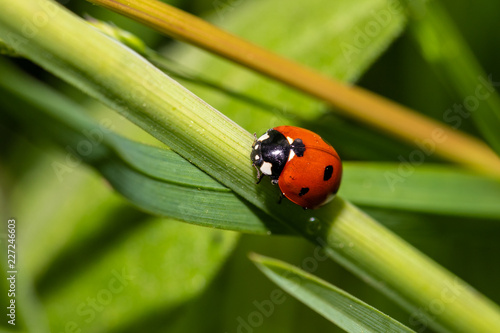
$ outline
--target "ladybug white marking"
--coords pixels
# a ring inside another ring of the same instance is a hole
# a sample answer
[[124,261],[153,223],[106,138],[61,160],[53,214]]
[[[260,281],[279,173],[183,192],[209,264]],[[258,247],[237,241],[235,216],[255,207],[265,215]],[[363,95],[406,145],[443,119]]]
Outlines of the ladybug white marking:
[[287,136],[286,138],[290,145],[295,141],[290,137]]
[[260,168],[261,172],[266,175],[271,175],[272,173],[272,163],[268,162],[264,162]]
[[264,134],[260,137],[259,137],[257,141],[263,141],[269,138],[269,136],[267,132]]
[[288,160],[286,161],[291,161],[295,156],[295,154],[293,150],[294,149],[291,149],[289,155]]

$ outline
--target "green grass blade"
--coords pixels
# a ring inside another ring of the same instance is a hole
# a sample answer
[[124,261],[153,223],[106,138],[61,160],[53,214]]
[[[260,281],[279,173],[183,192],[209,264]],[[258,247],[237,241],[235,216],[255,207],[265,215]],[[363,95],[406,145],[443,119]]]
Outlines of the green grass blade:
[[[252,202],[258,202],[261,194],[258,194],[252,167],[249,162],[249,148],[254,140],[252,135],[202,101],[142,58],[119,43],[97,31],[85,22],[54,2],[44,1],[37,3],[28,1],[19,3],[19,8],[4,6],[11,9],[2,13],[0,20],[0,35],[8,37],[7,43],[11,42],[33,60],[92,96],[102,101],[150,133],[185,158],[236,192],[249,198],[253,192]],[[19,27],[11,13],[16,13],[20,16],[27,12],[44,12],[52,18],[38,30],[37,38],[29,39],[20,31],[14,32]],[[71,31],[71,38],[67,39],[61,35],[62,41],[54,37],[62,31]],[[98,53],[107,56],[95,58]],[[271,195],[270,187],[267,194]]]
[[425,14],[420,13],[410,26],[426,60],[437,70],[456,91],[463,100],[447,110],[442,117],[455,128],[459,128],[464,121],[471,116],[480,131],[499,156],[500,154],[500,98],[497,92],[500,79],[492,74],[486,74],[478,61],[456,27],[446,11],[438,1],[431,1],[426,5]]
[[[214,56],[178,42],[166,52],[157,52],[145,47],[142,41],[130,37],[130,33],[93,19],[90,23],[141,54],[156,66],[192,91],[198,96],[231,118],[237,120],[238,124],[252,132],[262,133],[269,128],[284,123],[312,129],[319,133],[330,142],[342,142],[342,146],[337,146],[341,155],[347,158],[385,160],[406,152],[407,146],[399,142],[351,122],[346,121],[330,113],[325,117],[325,106],[320,102],[263,76],[253,75],[243,68],[235,66]],[[387,34],[376,35],[361,51],[350,54],[348,67],[341,48],[328,50],[328,57],[324,55],[325,50],[323,44],[309,44],[308,48],[295,47],[299,41],[305,43],[308,39],[323,40],[332,45],[348,45],[359,32],[354,28],[367,26],[371,21],[373,13],[387,14],[387,3],[364,2],[361,6],[365,9],[360,13],[357,5],[349,8],[343,8],[342,14],[333,10],[329,15],[324,15],[324,0],[308,4],[309,15],[301,22],[320,27],[337,22],[337,16],[345,17],[352,12],[352,19],[343,21],[337,29],[303,29],[289,21],[295,19],[286,15],[267,20],[278,27],[289,26],[288,33],[296,37],[292,39],[277,39],[270,34],[264,33],[252,26],[252,11],[272,16],[276,5],[273,0],[251,5],[250,8],[238,6],[220,22],[227,30],[237,33],[281,54],[285,54],[302,63],[306,63],[328,75],[351,82],[360,74],[358,68],[365,68],[375,60],[385,48],[389,40],[395,37],[403,27],[404,17],[393,13],[387,27]],[[292,3],[288,7],[301,5]]]
[[[156,215],[172,217],[191,223],[222,229],[253,233],[267,234],[272,231],[279,233],[289,232],[283,225],[264,215],[258,210],[247,204],[232,191],[218,182],[171,150],[154,147],[134,142],[102,129],[100,125],[87,116],[80,106],[56,92],[29,78],[0,60],[0,69],[2,73],[0,80],[0,88],[14,98],[10,103],[14,103],[15,107],[5,107],[5,111],[31,125],[34,118],[38,120],[33,130],[44,136],[48,135],[60,142],[63,147],[70,147],[77,155],[73,158],[80,158],[97,168],[118,191],[142,210]],[[54,171],[62,179],[72,170],[66,163],[53,164]],[[78,148],[82,143],[89,144],[92,148],[90,154],[78,154]],[[19,105],[23,105],[23,113],[18,113]],[[92,136],[95,141],[89,140]]]
[[312,309],[343,329],[347,332],[370,332],[374,333],[383,332],[414,332],[414,331],[395,320],[344,291],[315,276],[282,261],[259,255],[252,253],[249,257],[266,276],[287,292],[307,305]]
[[[51,324],[51,332],[65,332],[68,322],[75,322],[77,327],[83,331],[96,332],[120,332],[129,331],[133,327],[148,327],[148,317],[159,311],[165,316],[174,316],[177,309],[202,293],[230,254],[238,239],[237,234],[213,229],[202,228],[175,221],[155,218],[148,220],[142,220],[133,231],[114,239],[113,245],[97,253],[99,259],[67,266],[49,276],[44,277],[53,283],[39,287],[44,307]],[[102,304],[99,299],[104,299],[110,302]],[[71,274],[62,274],[68,270]],[[107,306],[112,301],[112,306]],[[94,309],[93,304],[98,304]],[[142,331],[138,328],[134,331]]]
[[[400,35],[406,26],[406,15],[403,6],[382,0],[340,1],[315,0],[307,2],[307,15],[302,15],[305,8],[303,3],[280,0],[258,2],[241,2],[236,6],[218,10],[206,19],[225,30],[229,31],[266,49],[319,71],[323,74],[347,82],[355,82],[375,60],[389,47],[390,43]],[[312,120],[325,113],[325,103],[264,76],[255,74],[244,68],[236,67],[231,63],[209,53],[200,51],[178,42],[169,52],[168,56],[210,80],[244,93],[269,105],[273,105],[277,109],[266,113],[258,106],[246,105],[237,100],[222,98],[217,93],[189,84],[188,88],[233,119],[237,118],[242,125],[252,131],[261,131],[279,123],[282,113],[291,113],[304,119]],[[378,19],[382,23],[377,34],[366,35],[366,31]],[[242,110],[249,110],[258,117],[240,117]],[[266,24],[255,24],[256,16]]]
[[[410,312],[410,318],[413,322],[418,318],[425,318],[419,328],[431,327],[440,332],[456,331],[461,332],[491,332],[493,327],[500,330],[500,308],[456,276],[434,262],[428,260],[416,249],[377,223],[373,219],[357,209],[351,209],[351,204],[338,197],[332,204],[338,208],[328,206],[330,212],[323,212],[308,226],[308,230],[317,230],[312,235],[319,244],[328,245],[325,249],[331,256],[381,291],[395,299]],[[328,222],[327,215],[322,217],[323,213],[335,214],[335,221]],[[436,302],[441,307],[438,315],[432,310]]]
[[[437,329],[488,332],[500,330],[500,310],[495,304],[396,236],[340,197],[320,210],[306,211],[288,202],[276,206],[276,190],[268,182],[255,186],[255,172],[248,162],[253,136],[222,115],[128,49],[100,33],[52,1],[30,0],[11,2],[0,0],[4,10],[0,12],[0,38],[7,38],[20,53],[117,110],[205,172],[222,183],[266,214],[296,229],[305,237],[324,246],[328,254],[412,311],[429,308],[438,300],[445,300],[441,313],[424,313],[429,325]],[[35,38],[26,36],[21,23],[42,12],[51,17],[39,26]],[[450,297],[450,286],[459,292],[458,296]]]
[[[203,186],[203,182],[197,183],[198,178],[193,178],[194,183],[186,183],[170,182],[153,178],[136,171],[119,159],[113,159],[97,165],[97,168],[116,190],[141,209],[154,215],[167,216],[191,223],[214,228],[250,233],[264,234],[279,233],[291,233],[284,225],[264,214],[254,207],[248,204],[233,192],[223,186],[223,190],[214,190]],[[157,166],[167,168],[175,162],[185,170],[194,175],[201,172],[200,170],[174,153],[151,147],[132,142],[127,142],[133,155],[138,151],[149,154],[149,158],[155,162]],[[209,185],[213,186],[220,185],[213,180]],[[172,172],[170,176],[175,177],[176,173]]]
[[[439,132],[445,139],[436,140],[436,153],[452,161],[460,163],[494,176],[499,176],[500,159],[487,145],[472,136],[454,130],[444,123],[440,123],[415,112],[410,109],[354,86],[348,87],[317,72],[269,52],[230,34],[194,16],[155,0],[144,1],[140,0],[121,1],[93,0],[94,3],[99,4],[130,17],[174,38],[187,41],[197,46],[253,69],[258,72],[269,76],[309,94],[334,106],[345,115],[379,128],[397,137],[413,144],[423,137],[433,137]],[[352,3],[354,10],[359,10],[363,15],[370,14],[379,16],[366,23],[366,30],[372,29],[374,22],[379,26],[381,17],[387,17],[379,12],[373,14],[367,7]],[[370,44],[369,35],[381,36],[381,34],[365,32],[361,54],[369,54],[374,48],[365,48],[365,44]],[[398,7],[396,16],[401,17],[402,9],[398,2],[392,2],[387,7]],[[387,5],[386,1],[378,3],[383,6]],[[253,23],[252,30],[256,30]],[[354,27],[354,32],[359,29]],[[299,8],[300,14],[303,8]]]
[[357,204],[375,207],[391,208],[405,210],[454,216],[464,216],[486,218],[500,218],[500,207],[499,203],[500,193],[500,182],[496,180],[453,167],[434,165],[427,165],[413,166],[409,163],[405,164],[345,162],[344,166],[343,183],[357,184],[357,186],[343,186],[339,193],[344,197]]

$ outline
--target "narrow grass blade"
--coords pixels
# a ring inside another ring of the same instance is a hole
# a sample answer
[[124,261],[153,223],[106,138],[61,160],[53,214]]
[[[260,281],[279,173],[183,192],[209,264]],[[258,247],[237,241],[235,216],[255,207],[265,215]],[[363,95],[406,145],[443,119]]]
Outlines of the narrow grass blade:
[[280,287],[293,296],[327,319],[339,326],[347,332],[370,332],[374,333],[385,332],[414,332],[414,331],[344,291],[315,276],[308,273],[282,261],[255,254],[253,252],[249,257],[265,275]]
[[463,121],[471,116],[478,128],[489,143],[500,156],[500,97],[497,92],[500,79],[492,74],[486,74],[440,2],[432,1],[427,4],[423,13],[416,14],[416,19],[412,22],[411,29],[426,59],[446,80],[449,85],[453,86],[463,100],[452,108],[447,110],[444,116],[454,128],[459,128]]
[[500,182],[496,180],[453,167],[436,165],[428,165],[412,166],[408,164],[371,163],[347,162],[344,166],[343,183],[352,185],[342,187],[339,194],[357,204],[368,206],[389,208],[454,216],[463,216],[500,219]]

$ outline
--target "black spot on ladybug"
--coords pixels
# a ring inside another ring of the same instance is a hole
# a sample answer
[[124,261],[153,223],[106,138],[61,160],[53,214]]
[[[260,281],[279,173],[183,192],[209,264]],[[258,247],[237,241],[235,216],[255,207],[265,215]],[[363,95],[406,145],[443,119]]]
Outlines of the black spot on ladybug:
[[332,177],[333,173],[333,166],[331,165],[329,165],[325,167],[323,180],[326,181],[327,181]]
[[309,188],[305,187],[303,188],[301,188],[299,195],[300,196],[302,196],[308,193],[309,192]]
[[296,156],[301,157],[302,157],[306,149],[306,148],[302,140],[300,139],[295,139],[292,143],[291,147]]

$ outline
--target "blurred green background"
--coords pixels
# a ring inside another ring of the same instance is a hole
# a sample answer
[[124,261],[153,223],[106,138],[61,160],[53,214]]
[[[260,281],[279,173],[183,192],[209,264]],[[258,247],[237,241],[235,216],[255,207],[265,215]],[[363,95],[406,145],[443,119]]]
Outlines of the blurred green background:
[[[267,317],[258,307],[277,287],[261,274],[247,258],[249,252],[257,252],[301,266],[315,253],[315,248],[302,239],[282,236],[267,237],[210,229],[150,216],[136,209],[114,191],[95,170],[81,163],[66,173],[60,182],[54,171],[54,163],[68,161],[68,149],[53,142],[35,120],[22,121],[5,111],[25,107],[2,89],[0,95],[0,213],[3,222],[12,217],[18,221],[17,231],[19,291],[18,325],[13,329],[2,320],[0,328],[12,331],[43,332],[143,332],[336,332],[341,330],[288,295]],[[235,65],[227,64],[189,46],[182,45],[132,21],[83,1],[66,1],[63,5],[79,15],[88,15],[114,24],[137,35],[151,48],[159,50],[195,79],[179,81],[250,132],[262,132],[275,125],[291,122],[315,130],[335,145],[344,160],[399,162],[398,156],[408,156],[413,148],[372,129],[329,112],[323,104],[290,90],[291,98],[286,101],[275,98],[267,87],[267,81]],[[496,302],[500,304],[500,266],[498,262],[500,228],[497,220],[392,210],[374,207],[361,207],[396,233]],[[401,34],[383,46],[355,69],[345,67],[329,74],[359,85],[440,120],[447,109],[463,100],[446,77],[424,59],[414,36],[401,21]],[[283,10],[261,13],[258,1],[178,0],[170,4],[207,19],[259,44],[276,45],[276,51],[286,55],[300,54],[307,65],[326,68],[336,59],[329,59],[327,50],[322,56],[311,56],[311,64],[307,64],[309,46],[296,41],[323,43],[310,37],[320,33],[317,15],[342,17],[343,6],[315,0],[316,12],[308,12],[308,2],[286,6],[280,1],[270,1],[269,7]],[[497,55],[500,2],[488,0],[474,2],[446,0],[442,3],[486,72],[500,81],[500,66]],[[319,261],[311,272],[336,285],[416,330],[429,332],[426,322],[416,322],[417,314],[410,315],[380,293],[332,261]],[[96,119],[111,120],[114,130],[136,140],[159,145],[154,140],[88,97],[26,60],[2,58],[80,104]],[[199,84],[206,78],[255,100],[245,101]],[[464,119],[459,129],[478,136],[471,118]],[[282,26],[280,16],[295,15],[295,26]],[[308,38],[299,39],[295,31],[310,31]],[[6,292],[1,292],[1,303],[7,302]],[[431,156],[426,162],[442,162]]]

